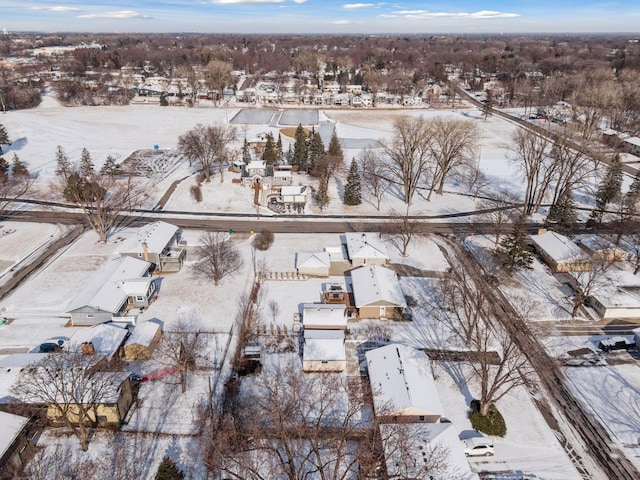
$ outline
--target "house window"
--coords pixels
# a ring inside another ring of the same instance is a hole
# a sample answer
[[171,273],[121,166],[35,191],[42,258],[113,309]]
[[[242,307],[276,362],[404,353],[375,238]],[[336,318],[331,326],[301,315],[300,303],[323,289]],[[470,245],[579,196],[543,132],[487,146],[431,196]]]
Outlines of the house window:
[[420,417],[419,415],[419,420],[420,422],[424,422],[425,420],[425,416],[421,415]]
[[87,314],[87,318],[95,318],[95,315],[93,314]]
[[142,296],[136,296],[136,301],[141,302],[145,301],[144,300],[144,297]]
[[138,252],[138,257],[142,258],[143,256],[143,252]]
[[327,361],[323,361],[320,363],[324,364],[328,364],[329,362]]
[[106,423],[108,420],[107,416],[102,415],[98,415],[97,417],[97,421],[100,423]]

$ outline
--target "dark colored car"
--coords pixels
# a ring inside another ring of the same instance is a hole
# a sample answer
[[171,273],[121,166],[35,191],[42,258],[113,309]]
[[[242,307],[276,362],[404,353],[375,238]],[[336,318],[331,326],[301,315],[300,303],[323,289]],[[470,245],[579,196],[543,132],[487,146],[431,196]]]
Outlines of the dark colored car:
[[605,352],[609,352],[615,350],[628,350],[636,347],[635,343],[625,338],[626,337],[616,336],[605,339],[599,342],[598,348]]
[[62,350],[62,347],[56,343],[49,342],[45,342],[45,343],[40,344],[39,351],[41,353],[49,353],[58,352]]

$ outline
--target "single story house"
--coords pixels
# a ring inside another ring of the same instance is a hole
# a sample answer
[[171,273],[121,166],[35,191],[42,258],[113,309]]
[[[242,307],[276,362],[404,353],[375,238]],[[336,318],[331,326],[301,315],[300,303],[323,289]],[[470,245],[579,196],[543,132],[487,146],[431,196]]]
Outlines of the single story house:
[[66,348],[76,348],[81,349],[84,354],[97,354],[106,358],[107,362],[123,357],[123,346],[126,338],[129,334],[127,328],[109,322],[93,326],[89,328],[77,330],[71,337]]
[[435,384],[432,373],[429,359],[423,351],[399,344],[390,344],[385,346],[371,350],[365,353],[367,367],[371,388],[375,413],[381,423],[439,423],[444,415],[444,411]]
[[160,340],[162,333],[161,327],[159,323],[150,319],[149,321],[138,323],[134,328],[133,332],[126,341],[124,347],[124,358],[129,361],[136,360],[150,360],[153,351]]
[[0,437],[0,471],[4,472],[17,471],[21,471],[28,459],[32,451],[31,446],[31,434],[35,433],[30,431],[30,418],[2,411],[0,411],[0,431],[2,434]]
[[85,288],[76,295],[67,308],[68,313],[74,326],[90,326],[111,321],[113,317],[124,317],[128,308],[147,307],[156,289],[155,280],[150,276],[151,263],[129,256],[125,256],[113,260],[103,265],[89,281]]
[[392,270],[379,265],[370,265],[354,269],[351,273],[354,302],[360,318],[393,318],[401,315],[403,310],[407,308],[406,300],[400,286],[397,274]]
[[156,271],[161,272],[176,272],[181,269],[186,257],[186,251],[185,244],[181,239],[180,230],[175,226],[166,222],[158,221],[141,227],[133,237],[122,244],[118,250],[121,257],[132,257],[152,263]]
[[592,307],[599,315],[603,319],[621,318],[632,319],[640,319],[640,277],[630,272],[617,270],[611,270],[606,273],[606,277],[602,279],[603,284],[587,298],[586,304]]
[[304,333],[303,362],[303,371],[308,372],[343,372],[346,368],[345,335],[344,330],[318,330],[305,328]]
[[346,306],[343,304],[304,304],[302,308],[302,322],[304,329],[327,330],[336,330],[345,331],[347,327]]
[[349,260],[353,266],[374,265],[384,265],[388,263],[389,259],[386,246],[381,240],[379,233],[367,232],[351,232],[344,235]]
[[628,253],[623,249],[615,245],[615,243],[599,235],[584,235],[577,240],[577,244],[594,260],[611,261],[620,261],[629,257]]
[[325,251],[324,252],[308,253],[296,253],[295,267],[298,274],[304,274],[314,276],[325,277],[329,277],[330,266],[331,262],[330,261],[329,253]]
[[590,257],[575,243],[568,238],[553,231],[548,231],[537,235],[529,235],[535,249],[553,273],[560,272],[583,271],[589,271],[592,267]]

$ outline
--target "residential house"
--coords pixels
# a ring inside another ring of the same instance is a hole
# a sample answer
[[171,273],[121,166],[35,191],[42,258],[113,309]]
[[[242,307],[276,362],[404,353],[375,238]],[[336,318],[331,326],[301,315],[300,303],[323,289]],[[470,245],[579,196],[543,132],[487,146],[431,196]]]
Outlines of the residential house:
[[391,344],[365,352],[365,354],[375,413],[381,423],[439,423],[444,415],[444,411],[435,384],[432,373],[429,359],[423,351],[410,347],[398,344]]
[[304,340],[303,347],[303,371],[308,372],[343,372],[346,368],[345,336],[344,329],[340,330],[309,329],[305,327],[303,335]]
[[346,93],[354,95],[360,95],[363,93],[363,89],[362,85],[358,85],[352,84],[354,85],[346,85],[345,89]]
[[[35,433],[29,427],[31,423],[30,418],[2,411],[0,411],[0,431],[2,434],[0,437],[0,472],[8,472],[12,471],[16,472],[21,471],[28,460],[33,450],[34,445],[31,440],[31,436]],[[0,479],[5,477],[0,473]]]
[[599,279],[599,283],[587,299],[586,303],[590,306],[604,319],[622,318],[629,319],[640,319],[640,277],[630,272],[614,269],[610,269],[603,277]]
[[625,152],[629,153],[636,156],[640,156],[640,137],[627,137],[622,140],[623,147]]
[[345,314],[346,307],[342,304],[304,304],[302,307],[302,321],[304,329],[327,330],[338,330],[345,331],[347,327],[347,318]]
[[124,242],[117,251],[121,257],[132,257],[152,263],[155,271],[164,273],[169,272],[176,272],[181,269],[186,257],[186,246],[185,242],[181,240],[180,230],[175,226],[162,221],[157,221],[142,227],[138,230],[134,237]]
[[379,265],[362,266],[351,271],[352,285],[354,300],[360,318],[400,318],[407,306],[405,298],[400,286],[397,275],[394,271]]
[[590,257],[576,244],[568,238],[553,231],[548,231],[537,235],[531,235],[530,238],[535,249],[552,272],[589,271],[592,267]]
[[298,274],[304,274],[312,276],[327,277],[329,276],[330,266],[330,260],[329,253],[325,251],[321,252],[309,253],[296,253],[295,267]]
[[73,326],[90,326],[110,321],[115,317],[120,317],[124,322],[128,309],[148,306],[156,289],[155,280],[150,276],[151,263],[132,257],[125,256],[113,260],[102,266],[70,303],[66,311],[70,315]]
[[388,263],[389,259],[386,246],[382,241],[379,233],[369,232],[351,232],[344,235],[348,256],[350,261],[353,266],[372,265],[384,265]]
[[620,261],[629,257],[628,253],[623,249],[615,245],[615,243],[599,235],[587,235],[579,237],[577,243],[593,260],[608,261]]
[[124,358],[129,361],[138,360],[149,360],[162,335],[161,327],[159,323],[150,319],[149,321],[138,323],[135,327],[132,333],[126,341],[124,347]]
[[71,337],[66,348],[78,348],[85,354],[95,354],[105,358],[108,363],[123,357],[123,345],[130,332],[124,327],[110,322],[93,326],[89,328],[77,330]]

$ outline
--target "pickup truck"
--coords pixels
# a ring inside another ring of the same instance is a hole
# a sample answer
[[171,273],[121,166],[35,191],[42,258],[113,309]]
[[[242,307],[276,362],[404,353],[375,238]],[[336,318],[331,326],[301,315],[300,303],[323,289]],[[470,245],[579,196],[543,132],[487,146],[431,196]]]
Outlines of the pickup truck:
[[598,348],[605,352],[609,352],[613,350],[628,350],[636,347],[636,343],[624,337],[620,336],[614,336],[601,340],[598,345]]

